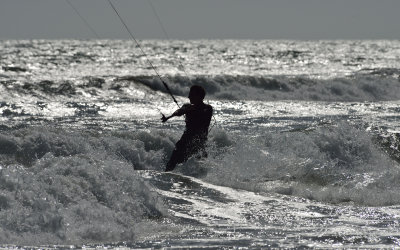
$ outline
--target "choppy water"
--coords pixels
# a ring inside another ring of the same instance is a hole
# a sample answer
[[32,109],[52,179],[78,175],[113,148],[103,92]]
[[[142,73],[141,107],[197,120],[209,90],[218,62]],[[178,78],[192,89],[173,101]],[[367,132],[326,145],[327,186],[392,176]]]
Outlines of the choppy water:
[[184,121],[178,118],[166,124],[160,123],[160,110],[167,114],[173,112],[176,107],[136,46],[129,41],[113,41],[35,40],[31,41],[0,41],[0,123],[0,245],[5,246],[68,246],[182,247],[352,247],[390,248],[399,246],[400,232],[400,154],[399,150],[400,136],[400,41],[286,41],[256,40],[140,41],[144,49],[181,104],[185,102],[190,84],[200,84],[206,88],[208,102],[214,107],[215,116],[208,146],[209,157],[201,161],[191,159],[177,168],[174,173],[163,173],[164,166],[184,127]]

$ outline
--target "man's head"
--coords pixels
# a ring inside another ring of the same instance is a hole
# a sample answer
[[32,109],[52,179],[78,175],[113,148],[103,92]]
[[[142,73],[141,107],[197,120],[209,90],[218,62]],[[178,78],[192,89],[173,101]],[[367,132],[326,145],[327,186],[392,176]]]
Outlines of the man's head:
[[193,104],[197,104],[202,102],[206,94],[204,88],[198,85],[193,85],[190,89],[189,95],[188,98],[189,98],[191,103]]

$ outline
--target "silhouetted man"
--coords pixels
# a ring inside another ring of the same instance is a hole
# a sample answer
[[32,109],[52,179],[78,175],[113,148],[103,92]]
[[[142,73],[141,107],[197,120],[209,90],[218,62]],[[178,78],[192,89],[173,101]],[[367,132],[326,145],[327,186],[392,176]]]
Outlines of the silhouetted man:
[[168,163],[167,163],[165,171],[170,171],[174,169],[177,164],[184,162],[191,156],[198,153],[202,156],[206,156],[205,147],[207,139],[208,131],[213,111],[212,106],[208,105],[203,102],[206,93],[203,87],[194,84],[190,89],[189,96],[190,104],[185,104],[168,117],[162,116],[162,122],[165,122],[172,117],[185,115],[186,128],[180,140],[176,143],[175,148]]

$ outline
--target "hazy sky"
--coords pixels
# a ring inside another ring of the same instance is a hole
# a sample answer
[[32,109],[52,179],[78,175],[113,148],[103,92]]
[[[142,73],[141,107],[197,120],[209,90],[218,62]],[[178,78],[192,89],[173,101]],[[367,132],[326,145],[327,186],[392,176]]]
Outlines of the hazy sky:
[[[400,0],[151,0],[169,36],[174,39],[225,39],[229,38],[238,39],[400,39]],[[95,38],[95,36],[68,4],[66,0],[0,0],[0,39],[66,38]],[[134,34],[137,39],[166,38],[160,26],[148,0],[112,0]],[[130,38],[106,0],[68,0],[73,4],[101,38]]]

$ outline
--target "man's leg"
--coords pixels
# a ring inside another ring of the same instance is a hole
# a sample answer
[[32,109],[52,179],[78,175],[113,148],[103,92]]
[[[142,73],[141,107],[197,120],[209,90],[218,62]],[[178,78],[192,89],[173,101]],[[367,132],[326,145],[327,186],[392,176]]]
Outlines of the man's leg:
[[186,161],[192,156],[196,154],[199,154],[200,158],[205,157],[207,157],[207,153],[205,150],[205,144],[206,140],[201,140],[197,138],[183,135],[181,139],[177,142],[174,150],[172,153],[171,157],[166,166],[166,170],[164,171],[171,171],[175,168],[177,164],[182,163]]
[[166,166],[166,172],[171,171],[176,167],[176,165],[185,161],[185,154],[182,149],[176,148],[175,148],[172,153],[171,157]]

